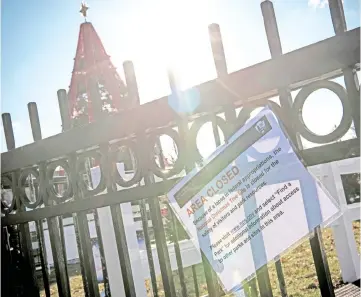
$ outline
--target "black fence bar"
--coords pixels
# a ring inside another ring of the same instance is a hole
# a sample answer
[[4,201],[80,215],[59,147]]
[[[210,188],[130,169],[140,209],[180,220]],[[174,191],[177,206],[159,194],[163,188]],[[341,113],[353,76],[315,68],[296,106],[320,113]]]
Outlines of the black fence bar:
[[[161,217],[159,201],[159,197],[157,196],[148,199],[148,203],[150,211],[154,234],[156,241],[156,246],[158,254],[159,262],[165,295],[167,297],[176,296],[174,280],[172,273],[169,255],[164,229],[163,222]],[[144,167],[144,179],[145,185],[154,184],[154,177],[152,173],[148,171],[148,157],[145,151],[145,148],[150,148],[146,138],[145,130],[142,129],[137,131],[139,140],[137,144],[138,153]],[[135,96],[134,101],[138,100],[139,95],[134,68],[129,66],[124,68],[128,91],[131,95]]]
[[199,289],[199,287],[197,277],[196,266],[194,265],[191,266],[192,270],[192,273],[194,285],[195,292],[195,296],[198,297],[200,296]]
[[124,288],[126,296],[135,297],[136,295],[134,281],[132,275],[132,271],[126,237],[122,215],[120,206],[119,204],[111,206],[111,211],[114,228],[116,241],[117,245],[118,254],[121,268],[123,279]]
[[310,240],[310,244],[314,261],[320,289],[322,297],[326,297],[327,296],[331,297],[335,297],[335,294],[332,282],[331,274],[329,268],[326,255],[325,248],[323,243],[322,234],[320,227],[316,227],[314,231],[314,236]]
[[[317,236],[319,228],[316,228],[316,234],[310,241],[315,266],[317,267],[317,274],[320,284],[320,288],[322,296],[334,296],[334,292],[331,279],[326,256],[322,243],[322,237]],[[271,1],[265,1],[261,3],[262,11],[265,23],[266,33],[272,57],[279,57],[282,53],[282,49],[273,5]],[[302,150],[302,144],[294,126],[292,124],[292,117],[290,117],[292,108],[292,99],[287,89],[279,89],[280,99],[280,103],[282,108],[285,124],[288,129],[290,137],[291,137],[298,149]],[[284,279],[279,279],[280,286],[285,283]]]
[[[68,106],[68,100],[66,90],[60,88],[57,92],[58,101],[62,124],[62,130],[63,132],[71,129],[71,121]],[[72,215],[76,240],[79,258],[79,262],[81,273],[85,297],[89,297],[89,289],[87,283],[84,265],[85,261],[84,259],[83,250],[78,232],[79,228],[77,222],[77,214],[72,212]],[[75,158],[72,155],[71,158]]]
[[111,297],[111,293],[110,288],[108,273],[106,264],[104,248],[102,236],[99,219],[97,209],[94,209],[93,213],[94,217],[94,222],[96,230],[97,235],[97,239],[99,248],[99,252],[101,259],[102,270],[103,278],[104,285],[105,297]]
[[[352,110],[352,116],[353,118],[355,131],[357,138],[360,138],[360,87],[356,70],[352,67],[344,67],[343,70],[345,84],[348,95],[348,98],[351,104]],[[329,0],[329,6],[330,12],[335,34],[340,35],[347,31],[347,25],[344,12],[342,0]]]
[[[176,296],[175,287],[170,261],[168,249],[165,236],[163,223],[161,218],[160,207],[158,197],[148,198],[148,204],[150,209],[152,224],[153,226],[160,267],[162,277],[164,292],[166,297]],[[148,177],[148,182],[152,182],[152,178]]]
[[[123,283],[126,296],[132,297],[136,297],[135,287],[133,277],[132,270],[129,253],[125,231],[122,213],[120,205],[118,204],[110,206],[116,241],[119,260],[123,279]],[[103,172],[108,172],[107,181],[107,191],[108,193],[116,191],[116,185],[112,182],[111,173],[111,163],[108,157],[108,145],[101,145],[100,149],[105,158],[103,159],[105,164],[102,164],[104,169]]]
[[281,294],[282,297],[286,297],[288,296],[287,291],[286,285],[284,277],[283,269],[281,264],[281,260],[279,258],[279,260],[275,262],[276,271],[278,279],[279,285],[280,290]]
[[[43,220],[35,221],[38,242],[39,246],[41,266],[43,278],[44,289],[46,297],[50,297],[50,289],[48,269],[47,254],[45,243],[43,224]],[[42,139],[41,127],[40,124],[37,106],[35,102],[29,102],[28,105],[28,110],[32,133],[34,142]],[[40,195],[40,191],[36,191],[36,195]]]
[[50,297],[50,287],[48,271],[47,262],[47,256],[45,243],[44,236],[44,232],[42,227],[42,221],[38,221],[36,222],[37,236],[39,246],[40,256],[41,265],[43,280],[44,289],[46,297]]
[[[85,278],[85,282],[89,296],[99,297],[99,291],[97,279],[96,275],[95,264],[93,255],[92,250],[92,245],[90,237],[90,233],[87,215],[88,211],[81,211],[76,213],[73,218],[75,223],[74,224],[78,229],[79,240],[81,248],[84,267],[84,273],[83,278]],[[78,179],[80,178],[77,169],[77,158],[75,154],[71,154],[69,157],[69,165],[71,186],[73,191],[74,200],[80,200],[84,199],[84,198],[79,187]]]
[[[261,97],[266,98],[276,95],[278,86],[289,86],[290,90],[301,87],[313,81],[331,77],[341,73],[341,69],[351,65],[357,65],[360,60],[360,30],[357,28],[341,34],[283,55],[277,59],[265,61],[230,74],[225,79],[222,87],[217,79],[198,86],[201,99],[201,104],[195,114],[212,112],[224,103],[224,98],[230,90],[238,96],[230,96],[229,98],[237,108],[249,100],[256,100]],[[175,121],[177,117],[168,105],[168,98],[164,97],[157,100],[107,118],[102,121],[67,131],[55,137],[50,137],[41,141],[27,145],[25,149],[16,149],[2,154],[2,173],[28,166],[79,150],[113,140],[128,137],[137,131],[154,128],[164,127]],[[107,129],[110,127],[122,127],[122,129]],[[162,110],[161,118],[157,111]],[[307,58],[308,64],[303,63]]]
[[[220,289],[218,285],[216,273],[214,271],[205,255],[201,252],[204,271],[208,290],[209,297],[216,297],[220,295]],[[185,147],[187,152],[187,137],[189,133],[188,124],[187,120],[181,116],[178,120],[179,133],[184,142]],[[173,72],[170,69],[168,72],[168,78],[169,84],[172,90],[177,90],[178,88],[177,84],[176,79]],[[194,167],[194,161],[191,157],[186,160],[186,174]],[[212,122],[212,128],[218,132],[218,126],[213,125],[213,120]]]
[[[208,297],[218,297],[220,294],[220,289],[218,283],[216,274],[213,269],[208,260],[201,250],[201,255],[203,267],[207,285],[208,293]],[[185,161],[185,165],[186,173],[190,172],[194,166],[195,161],[193,156],[188,147],[189,140],[188,137],[189,133],[188,123],[186,119],[181,117],[178,122],[179,132],[180,138],[183,140],[186,152],[189,152],[189,157]]]
[[148,262],[150,273],[152,288],[153,293],[153,297],[158,297],[158,289],[156,276],[153,257],[151,244],[149,234],[148,218],[145,200],[141,199],[139,203],[140,210],[141,214],[141,218],[143,231],[145,244],[146,248]]
[[[216,82],[221,85],[226,86],[226,78],[228,74],[226,59],[224,49],[221,32],[219,24],[214,23],[208,26],[208,30],[210,42],[212,50],[213,58],[217,74]],[[225,117],[229,126],[231,133],[235,127],[236,117],[236,113],[234,107],[233,101],[229,99],[234,97],[232,93],[231,96],[224,96],[224,102],[225,100],[224,107]]]
[[176,258],[178,269],[178,273],[180,282],[181,290],[181,295],[182,297],[186,297],[188,296],[187,291],[187,286],[186,284],[184,271],[179,242],[178,227],[179,223],[176,217],[173,213],[173,210],[168,205],[170,219],[172,224],[172,228],[174,236],[174,246]]
[[[105,294],[105,297],[111,297],[109,281],[106,264],[104,250],[101,231],[98,215],[97,209],[94,209],[89,213],[93,215],[94,222],[97,238],[102,269],[103,278]],[[86,169],[86,173],[88,176],[89,183],[91,188],[94,188],[94,185],[93,185],[91,172],[90,161],[89,159],[85,158],[84,163]]]
[[[269,48],[272,59],[274,59],[282,55],[282,47],[275,13],[272,1],[265,1],[261,3],[261,9]],[[278,89],[280,104],[284,113],[282,118],[285,122],[284,124],[288,127],[292,126],[291,110],[292,104],[292,100],[290,92],[286,87]],[[277,275],[280,288],[283,287],[285,290],[285,281],[283,273]],[[282,265],[280,260],[276,260],[276,263],[275,263],[277,271],[282,270]],[[296,143],[301,144],[300,140],[297,134],[294,134],[290,137],[294,137],[293,139]],[[261,295],[264,287],[260,286]],[[268,279],[269,282],[269,276]]]
[[77,216],[75,213],[72,215],[74,231],[76,240],[79,258],[79,262],[82,279],[83,286],[84,292],[85,297],[90,297],[86,277],[84,263],[85,262],[82,248],[81,241],[80,243],[79,228],[77,222]]
[[59,222],[58,223],[60,235],[62,246],[63,257],[65,261],[65,273],[68,279],[69,279],[68,267],[67,258],[66,245],[66,241],[64,233],[64,231],[63,216],[59,216],[58,219]]
[[97,279],[96,275],[95,264],[93,255],[92,250],[92,243],[91,243],[89,227],[87,216],[87,212],[83,211],[78,213],[77,213],[75,218],[79,236],[79,240],[81,244],[83,255],[82,257],[84,262],[84,271],[87,289],[90,296],[100,297]]
[[[19,225],[20,235],[21,253],[24,261],[23,262],[24,276],[27,278],[23,280],[25,285],[26,290],[33,296],[40,296],[39,291],[36,275],[35,264],[33,255],[32,250],[32,244],[29,227],[29,223],[24,223]],[[6,113],[2,115],[2,117],[6,143],[8,151],[15,149],[15,140],[13,131],[12,122],[10,114]],[[17,172],[13,175],[13,179],[17,179],[12,181],[13,189],[13,199],[17,199],[18,205],[20,212],[26,212],[25,206],[21,203],[19,198],[17,194],[16,187],[18,176]]]
[[[177,265],[178,274],[180,282],[181,289],[181,293],[183,297],[187,297],[187,289],[185,281],[184,269],[182,259],[179,243],[179,239],[177,227],[178,219],[173,214],[171,209],[169,205],[167,203],[167,206],[169,210],[169,215],[172,227],[171,227],[173,231],[173,242],[174,246]],[[164,156],[160,138],[161,135],[157,135],[160,137],[156,137],[156,141],[155,145],[159,148],[159,152],[160,168],[163,170],[167,169],[165,167]],[[163,176],[163,180],[167,180],[167,178]]]
[[[58,217],[48,218],[48,229],[51,246],[52,250],[55,272],[57,281],[58,291],[59,295],[67,296],[71,295],[68,275],[67,268],[67,261],[66,254],[64,251],[65,247],[61,233],[59,223]],[[41,127],[38,114],[37,107],[36,103],[29,103],[28,107],[33,137],[35,142],[40,141],[42,138]],[[49,200],[48,194],[45,188],[46,172],[46,166],[43,162],[39,164],[39,170],[40,186],[40,190],[45,206],[53,206],[53,201]]]

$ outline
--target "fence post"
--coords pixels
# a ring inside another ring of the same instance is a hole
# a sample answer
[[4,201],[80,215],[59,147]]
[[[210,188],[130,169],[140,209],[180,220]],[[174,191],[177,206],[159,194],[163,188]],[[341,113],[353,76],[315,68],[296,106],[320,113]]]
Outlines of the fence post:
[[[59,89],[57,92],[58,101],[62,124],[62,133],[70,129],[71,129],[71,120],[69,111],[68,106],[68,99],[67,94],[65,89]],[[90,296],[86,279],[84,264],[84,257],[79,235],[76,214],[72,214],[73,219],[74,229],[79,257],[80,267],[82,278],[84,292],[86,297]]]
[[[51,246],[53,257],[55,271],[59,295],[66,296],[71,296],[69,281],[66,264],[67,260],[64,251],[65,246],[59,231],[59,222],[57,217],[52,217],[47,220],[48,224],[48,229]],[[42,137],[39,118],[37,110],[37,107],[35,103],[29,103],[28,107],[29,109],[29,114],[33,136],[35,141],[41,140]],[[46,163],[42,161],[39,165],[39,176],[41,188],[39,193],[44,196],[42,198],[45,206],[49,207],[53,205],[53,204],[48,198],[46,187]]]
[[[165,236],[164,228],[160,212],[159,197],[148,198],[148,203],[150,210],[151,218],[153,226],[160,267],[165,295],[167,297],[176,296],[174,281],[171,267],[169,254]],[[149,147],[146,138],[145,131],[139,131],[137,136],[140,141],[137,145],[139,152],[139,156],[143,167],[145,185],[155,183],[154,176],[148,169],[148,156],[144,150]],[[128,91],[128,93],[134,95],[133,102],[139,102],[139,94],[137,86],[135,74],[132,62],[128,61],[124,63],[124,68]]]
[[[314,260],[316,270],[320,286],[321,293],[323,297],[328,296],[334,296],[334,292],[326,255],[323,244],[321,231],[319,227],[317,227],[314,232],[314,236],[310,239],[310,243]],[[281,42],[278,30],[276,18],[272,2],[267,0],[261,3],[261,7],[265,25],[266,32],[272,58],[282,55],[282,51]],[[302,148],[302,143],[295,129],[295,126],[292,122],[292,118],[290,117],[292,109],[292,98],[285,85],[284,88],[279,89],[279,93],[281,106],[284,111],[283,116],[290,136],[299,150]],[[283,274],[281,274],[280,286],[285,283],[284,281]],[[286,289],[285,287],[281,288],[281,292]],[[282,272],[278,268],[276,272]]]
[[[29,223],[24,223],[19,225],[20,233],[21,252],[23,256],[24,262],[23,270],[24,274],[22,278],[25,284],[25,288],[28,294],[32,296],[40,296],[39,292],[39,288],[37,283],[35,267],[34,259],[32,251],[32,245],[29,227]],[[12,124],[11,115],[8,113],[3,113],[2,116],[3,124],[7,147],[8,151],[15,149],[15,141]],[[17,193],[17,187],[13,188],[13,199],[18,199],[16,203],[19,203],[18,206],[21,212],[26,212],[25,206],[21,203]],[[17,185],[19,174],[18,170],[13,176],[12,184]]]
[[[310,239],[310,243],[314,260],[316,270],[320,286],[321,293],[323,297],[330,296],[334,296],[334,292],[326,255],[323,243],[321,230],[318,226],[314,231],[314,236]],[[273,5],[271,1],[267,0],[261,3],[262,12],[264,17],[265,27],[272,58],[282,55],[282,48],[275,15]],[[290,93],[286,88],[279,89],[281,108],[285,111],[283,115],[285,121],[288,128],[289,134],[296,146],[300,149],[302,148],[302,144],[298,135],[292,122],[292,118],[290,117],[292,108],[292,101]],[[281,282],[284,283],[284,278]]]
[[[44,235],[43,224],[42,220],[40,220],[35,222],[36,226],[36,230],[39,244],[40,255],[42,270],[44,286],[45,293],[47,297],[51,296],[50,295],[49,281],[47,255],[46,251]],[[41,129],[40,124],[37,106],[35,102],[29,102],[28,105],[29,118],[30,120],[33,137],[34,142],[42,139]],[[39,196],[42,193],[38,193]]]
[[[223,80],[224,80],[228,73],[226,60],[222,38],[221,32],[219,24],[214,23],[209,25],[208,29],[209,37],[211,45],[213,57],[214,62],[217,74],[217,79],[221,85]],[[229,97],[225,98],[226,102],[225,107],[224,105],[225,116],[228,125],[231,129],[233,134],[236,124],[236,114],[233,103],[232,104]],[[232,96],[232,94],[228,93],[229,96]]]
[[173,215],[173,210],[168,206],[169,211],[169,215],[171,222],[175,240],[174,241],[174,246],[177,264],[180,283],[181,289],[182,297],[186,297],[188,296],[184,272],[183,264],[182,260],[180,247],[179,242],[178,230],[178,226],[181,226],[178,221],[178,220],[174,214]]
[[[360,138],[360,92],[358,79],[357,74],[354,67],[348,67],[343,69],[344,79],[349,101],[350,101],[355,130],[357,138]],[[329,7],[335,34],[339,35],[347,31],[346,21],[345,18],[342,1],[340,0],[329,0]]]

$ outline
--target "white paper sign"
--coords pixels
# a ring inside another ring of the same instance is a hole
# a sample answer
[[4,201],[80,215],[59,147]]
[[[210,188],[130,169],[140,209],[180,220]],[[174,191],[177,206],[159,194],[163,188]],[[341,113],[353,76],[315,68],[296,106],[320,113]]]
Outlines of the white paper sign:
[[204,164],[202,168],[195,169],[180,181],[167,195],[171,206],[195,243],[200,247],[216,272],[226,291],[235,291],[241,288],[241,283],[258,269],[266,264],[308,235],[315,228],[338,214],[339,210],[333,199],[326,194],[321,186],[309,173],[297,156],[272,111],[266,108],[231,137],[228,143],[217,150]]

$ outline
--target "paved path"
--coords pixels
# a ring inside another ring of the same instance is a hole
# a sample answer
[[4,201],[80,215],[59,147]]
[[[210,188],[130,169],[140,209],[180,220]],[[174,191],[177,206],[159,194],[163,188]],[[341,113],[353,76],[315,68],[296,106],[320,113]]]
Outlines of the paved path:
[[335,291],[336,297],[359,297],[361,292],[360,287],[357,286],[353,284],[348,284],[336,290]]

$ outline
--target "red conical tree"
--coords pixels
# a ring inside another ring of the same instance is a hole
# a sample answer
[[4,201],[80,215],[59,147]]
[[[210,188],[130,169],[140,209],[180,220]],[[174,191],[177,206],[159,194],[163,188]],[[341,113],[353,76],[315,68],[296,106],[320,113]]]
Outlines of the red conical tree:
[[[95,108],[101,108],[102,112],[111,113],[115,113],[125,108],[125,101],[121,100],[127,95],[125,85],[121,79],[107,54],[101,41],[93,26],[90,22],[86,21],[80,25],[80,29],[77,48],[68,96],[70,112],[72,119],[73,126],[83,125],[93,121],[96,112]],[[82,6],[81,11],[86,18],[86,6]],[[99,92],[94,95],[90,94],[94,91]],[[102,102],[92,102],[92,100],[99,100]]]

